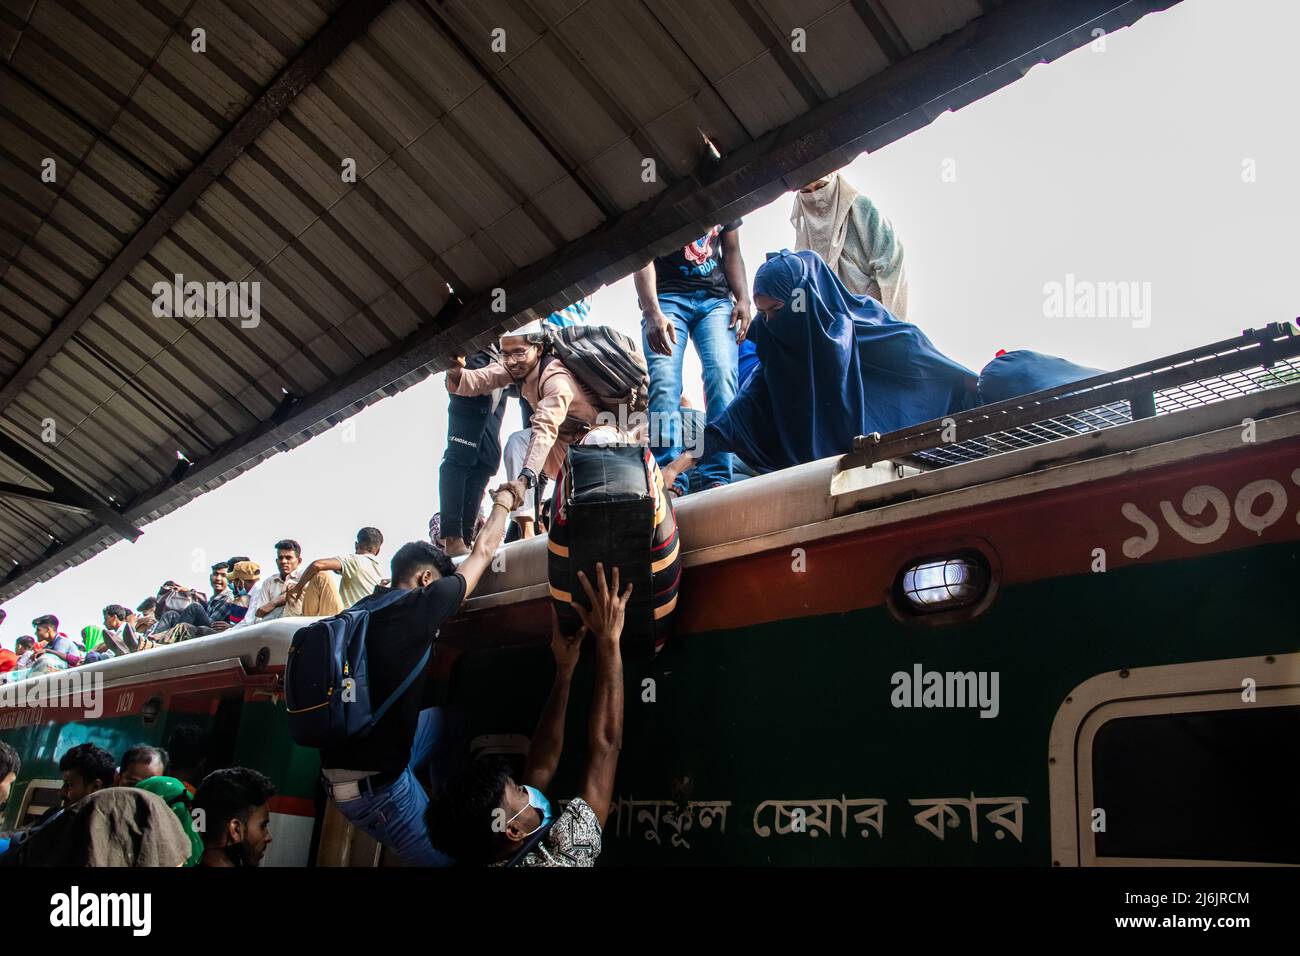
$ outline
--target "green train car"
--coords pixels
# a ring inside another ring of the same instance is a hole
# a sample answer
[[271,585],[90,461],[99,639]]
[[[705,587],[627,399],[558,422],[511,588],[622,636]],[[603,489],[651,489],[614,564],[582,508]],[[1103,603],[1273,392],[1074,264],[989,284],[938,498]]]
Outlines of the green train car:
[[[997,865],[1300,864],[1300,788],[1294,770],[1300,707],[1300,390],[1292,371],[1150,415],[1132,394],[1123,421],[1101,429],[1041,403],[1031,441],[1020,424],[966,438],[976,415],[955,423],[967,454],[943,461],[924,435],[871,436],[856,453],[687,497],[677,503],[684,568],[673,639],[658,657],[627,647],[626,735],[601,859],[604,865]],[[211,731],[210,765],[254,765],[278,782],[269,865],[374,865],[388,862],[381,850],[346,825],[320,794],[316,753],[293,746],[285,728],[280,674],[296,621],[277,621],[5,688],[0,732],[25,758],[5,826],[40,816],[57,788],[56,754],[88,739],[118,753],[135,742],[162,743],[181,722]],[[506,545],[495,570],[442,634],[434,664],[439,705],[458,712],[468,750],[523,756],[552,679],[545,538]],[[571,796],[581,769],[590,686],[580,666],[553,800]],[[102,683],[93,715],[64,686],[74,677]],[[45,690],[35,703],[13,701],[14,690]],[[1044,420],[1063,426],[1043,440]]]

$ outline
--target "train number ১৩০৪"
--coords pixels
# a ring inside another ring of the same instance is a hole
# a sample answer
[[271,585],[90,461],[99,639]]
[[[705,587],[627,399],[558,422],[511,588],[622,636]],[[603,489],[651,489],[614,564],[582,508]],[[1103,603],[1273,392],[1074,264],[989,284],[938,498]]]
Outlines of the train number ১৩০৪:
[[[1232,501],[1223,491],[1211,485],[1197,485],[1186,492],[1181,502],[1183,511],[1197,519],[1205,513],[1208,506],[1213,511],[1213,520],[1203,525],[1192,525],[1179,514],[1170,501],[1160,501],[1160,512],[1168,526],[1183,539],[1191,543],[1205,545],[1216,541],[1226,533],[1234,516],[1241,525],[1258,535],[1282,518],[1287,510],[1287,491],[1281,483],[1271,478],[1250,482],[1239,490]],[[1144,535],[1127,538],[1122,545],[1122,554],[1131,559],[1140,558],[1154,549],[1160,541],[1160,532],[1156,522],[1131,501],[1121,507],[1122,516],[1143,528]],[[1300,486],[1300,468],[1290,476]],[[1262,505],[1267,505],[1261,513],[1256,510]]]

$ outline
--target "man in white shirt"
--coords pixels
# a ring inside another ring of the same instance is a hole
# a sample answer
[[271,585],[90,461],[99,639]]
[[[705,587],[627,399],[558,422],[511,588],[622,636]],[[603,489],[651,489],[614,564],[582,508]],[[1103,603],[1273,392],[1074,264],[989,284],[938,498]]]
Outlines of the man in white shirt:
[[383,542],[383,535],[377,528],[365,527],[358,531],[353,553],[330,558],[315,559],[304,569],[297,583],[289,589],[289,601],[294,602],[299,601],[312,579],[321,572],[333,572],[341,575],[339,594],[344,608],[350,607],[358,601],[372,594],[381,581],[383,576],[378,558]]
[[263,578],[254,588],[249,597],[248,610],[244,618],[236,627],[273,620],[284,615],[287,601],[287,587],[297,583],[301,558],[301,547],[297,541],[290,539],[282,539],[275,544],[277,573]]

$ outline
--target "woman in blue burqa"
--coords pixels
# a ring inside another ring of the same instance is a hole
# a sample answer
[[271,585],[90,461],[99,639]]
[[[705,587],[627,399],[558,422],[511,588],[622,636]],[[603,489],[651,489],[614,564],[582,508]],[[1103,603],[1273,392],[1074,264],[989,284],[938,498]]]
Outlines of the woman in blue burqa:
[[[707,426],[704,453],[731,449],[760,474],[852,451],[853,438],[874,432],[884,433],[937,418],[975,405],[976,374],[941,354],[917,326],[896,319],[875,299],[850,293],[815,251],[771,253],[755,277],[754,300],[760,318],[748,329],[761,363],[719,420]],[[670,470],[688,468],[693,458],[686,454],[668,466]]]

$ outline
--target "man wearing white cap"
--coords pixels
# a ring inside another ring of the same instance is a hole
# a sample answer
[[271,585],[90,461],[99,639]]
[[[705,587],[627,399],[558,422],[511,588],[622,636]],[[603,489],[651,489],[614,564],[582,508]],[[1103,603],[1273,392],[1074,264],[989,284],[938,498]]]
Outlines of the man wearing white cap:
[[544,355],[544,335],[542,322],[533,322],[500,338],[502,360],[476,369],[466,368],[462,357],[447,373],[447,389],[454,395],[468,396],[481,395],[515,384],[521,397],[532,410],[530,436],[519,475],[527,488],[535,487],[539,473],[554,479],[558,476],[568,445],[579,440],[595,426],[601,407],[595,396],[553,355]]

